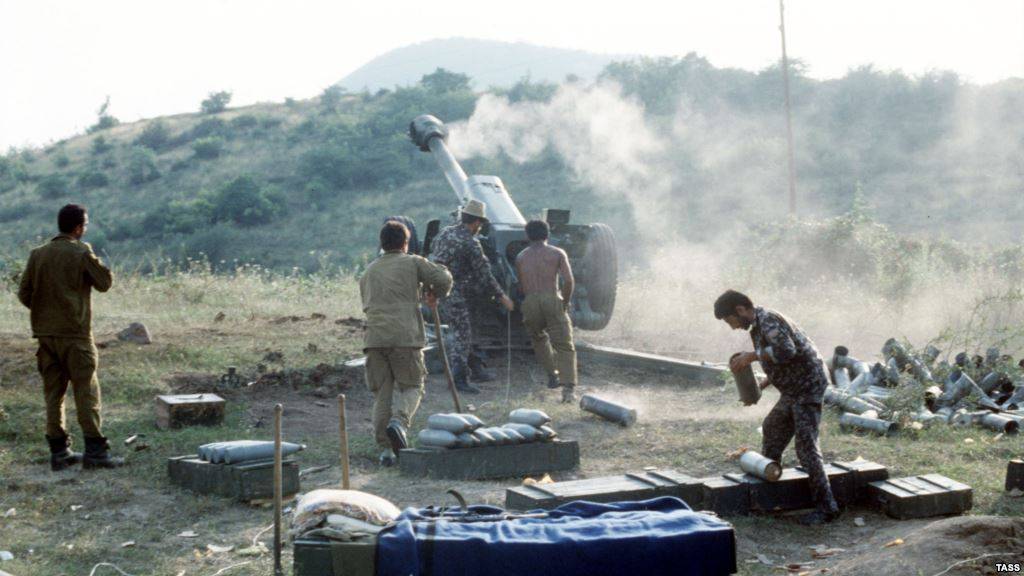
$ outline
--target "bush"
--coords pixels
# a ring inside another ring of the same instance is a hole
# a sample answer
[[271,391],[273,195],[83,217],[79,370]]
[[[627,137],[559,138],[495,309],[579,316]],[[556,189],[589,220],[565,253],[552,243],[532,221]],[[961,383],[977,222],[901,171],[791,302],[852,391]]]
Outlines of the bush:
[[226,110],[233,94],[229,91],[211,92],[201,103],[201,112],[205,114],[214,114]]
[[325,111],[335,111],[339,104],[340,104],[345,93],[345,89],[341,86],[333,85],[324,89],[320,97],[320,106]]
[[145,147],[155,151],[159,151],[168,147],[171,142],[170,130],[164,121],[156,120],[148,123],[139,136],[132,142],[136,145]]
[[211,224],[214,206],[209,199],[209,194],[201,192],[197,198],[189,200],[175,200],[158,207],[144,217],[142,221],[142,227],[148,234],[162,234],[173,233],[190,234],[206,228]]
[[251,114],[243,114],[231,119],[230,124],[231,129],[241,131],[253,129],[259,125],[259,118]]
[[213,159],[219,157],[224,147],[224,140],[220,137],[216,136],[212,136],[199,139],[193,142],[192,146],[195,157],[201,159]]
[[161,175],[156,163],[156,157],[152,150],[145,147],[136,146],[131,149],[128,160],[127,169],[128,179],[131,184],[136,185],[143,184],[158,179]]
[[78,186],[84,190],[88,190],[105,187],[109,184],[109,179],[107,175],[101,171],[95,170],[90,170],[79,175],[77,182]]
[[110,151],[113,147],[113,145],[109,143],[103,135],[98,135],[91,141],[91,150],[93,155],[101,155]]
[[108,95],[104,102],[98,110],[97,113],[97,123],[87,128],[87,133],[91,134],[95,132],[110,128],[119,124],[119,120],[108,113],[110,104],[110,98]]
[[229,133],[228,125],[222,118],[207,118],[195,125],[189,132],[190,139],[194,140],[207,137],[216,136],[226,137]]
[[37,184],[36,189],[40,196],[47,199],[54,199],[66,195],[69,187],[67,179],[63,176],[59,174],[53,173],[41,178]]
[[213,221],[233,222],[243,226],[252,226],[269,222],[283,212],[284,205],[283,198],[267,192],[253,178],[246,176],[240,176],[220,188],[214,197],[213,204]]
[[54,163],[57,167],[61,168],[65,168],[70,164],[70,160],[64,150],[58,150],[54,155]]

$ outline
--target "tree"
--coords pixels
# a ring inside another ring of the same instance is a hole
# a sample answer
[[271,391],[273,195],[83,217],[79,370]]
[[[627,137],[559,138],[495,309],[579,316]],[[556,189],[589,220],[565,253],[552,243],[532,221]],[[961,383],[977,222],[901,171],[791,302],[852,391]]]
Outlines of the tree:
[[331,85],[324,89],[320,97],[320,104],[323,110],[328,112],[335,111],[340,103],[345,93],[345,89],[343,87],[336,85]]
[[248,176],[240,176],[221,187],[216,194],[213,204],[213,220],[219,221],[233,222],[243,226],[251,226],[271,222],[283,209],[283,199],[267,193],[256,180]]
[[119,120],[108,113],[110,102],[109,94],[97,112],[97,123],[87,129],[87,133],[92,133],[110,128],[119,124]]
[[138,185],[158,179],[161,175],[156,163],[156,157],[152,150],[145,147],[137,146],[130,151],[127,167],[128,178],[130,183],[134,185]]
[[419,84],[428,91],[437,94],[470,90],[470,77],[464,74],[452,72],[442,68],[437,68],[433,73],[422,76]]
[[168,146],[171,140],[170,135],[170,131],[167,124],[160,119],[149,122],[133,143],[137,145],[147,147],[154,151],[158,151]]
[[213,92],[209,93],[208,97],[201,102],[201,112],[205,114],[214,114],[226,110],[233,94],[229,91],[221,91],[219,92]]

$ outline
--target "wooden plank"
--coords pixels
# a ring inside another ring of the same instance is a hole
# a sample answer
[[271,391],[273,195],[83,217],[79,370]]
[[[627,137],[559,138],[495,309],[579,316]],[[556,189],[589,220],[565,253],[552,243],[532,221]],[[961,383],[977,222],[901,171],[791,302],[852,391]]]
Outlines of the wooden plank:
[[936,474],[928,474],[920,476],[883,480],[870,483],[868,487],[872,502],[882,511],[892,517],[899,519],[924,518],[964,513],[973,506],[973,492],[970,486]]
[[680,498],[693,508],[699,508],[702,498],[701,480],[669,470],[658,473],[650,471],[639,473],[629,473],[617,476],[595,478],[546,484],[541,488],[537,485],[513,487],[506,490],[506,507],[511,509],[526,510],[541,508],[550,509],[575,500],[584,500],[598,502],[608,502],[650,499],[663,496],[672,496]]
[[596,363],[612,365],[622,367],[648,370],[680,377],[688,383],[698,384],[705,383],[720,383],[723,375],[729,373],[726,369],[659,355],[603,346],[599,346],[577,342],[576,349],[581,363]]

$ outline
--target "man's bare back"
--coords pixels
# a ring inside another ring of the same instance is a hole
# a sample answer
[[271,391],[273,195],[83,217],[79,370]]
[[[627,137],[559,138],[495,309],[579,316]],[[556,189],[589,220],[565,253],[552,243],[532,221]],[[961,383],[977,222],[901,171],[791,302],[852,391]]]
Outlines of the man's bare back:
[[536,293],[553,292],[558,290],[558,275],[562,274],[563,284],[563,298],[567,300],[571,296],[573,281],[572,271],[566,254],[562,249],[549,245],[544,242],[533,242],[516,257],[516,267],[521,291],[525,295]]

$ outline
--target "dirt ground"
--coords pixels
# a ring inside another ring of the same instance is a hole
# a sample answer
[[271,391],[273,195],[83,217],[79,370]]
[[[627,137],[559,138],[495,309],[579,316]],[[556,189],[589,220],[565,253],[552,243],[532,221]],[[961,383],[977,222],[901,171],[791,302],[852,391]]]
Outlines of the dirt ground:
[[[271,574],[270,556],[242,557],[236,553],[258,538],[269,543],[270,511],[264,506],[245,505],[185,492],[166,481],[165,460],[222,436],[268,438],[275,404],[284,405],[284,439],[309,445],[299,457],[302,470],[329,464],[329,469],[303,476],[303,490],[340,486],[337,393],[346,394],[353,487],[386,497],[401,507],[453,503],[444,491],[453,487],[474,503],[503,504],[505,488],[523,480],[456,482],[402,477],[395,469],[379,469],[371,433],[370,408],[372,400],[359,372],[324,359],[337,351],[314,349],[318,339],[288,330],[318,330],[303,318],[265,321],[258,330],[274,330],[275,342],[253,337],[237,361],[240,386],[222,386],[219,373],[190,358],[189,342],[212,341],[229,345],[242,339],[231,327],[191,329],[178,338],[141,349],[114,342],[101,351],[105,361],[125,369],[166,357],[181,370],[152,369],[120,374],[111,388],[112,437],[119,441],[133,431],[145,431],[149,451],[128,453],[131,473],[49,473],[42,448],[5,456],[12,467],[0,471],[0,514],[9,507],[19,509],[16,517],[0,518],[0,551],[9,545],[18,557],[16,575],[88,575],[88,569],[34,570],[31,558],[59,554],[60,561],[41,566],[91,566],[100,561],[113,561],[132,574],[203,575],[244,562],[250,563],[225,574]],[[914,437],[875,439],[842,434],[831,414],[823,422],[822,445],[826,460],[851,460],[860,456],[887,464],[894,476],[936,471],[975,485],[977,516],[931,521],[899,522],[866,510],[851,509],[839,521],[822,528],[801,527],[792,516],[729,518],[736,528],[740,574],[936,574],[962,560],[989,554],[1003,554],[956,566],[945,574],[990,574],[997,561],[1015,562],[1024,556],[1021,519],[988,514],[1020,514],[1021,504],[998,492],[1007,456],[1019,453],[1020,440],[981,440],[965,445],[967,432],[953,432],[937,441]],[[488,424],[502,424],[511,408],[532,407],[548,411],[560,436],[581,443],[580,469],[554,475],[555,481],[609,475],[656,466],[703,477],[736,470],[726,453],[741,446],[759,446],[759,423],[776,398],[770,390],[757,406],[743,409],[736,403],[734,387],[718,383],[698,385],[636,370],[582,367],[580,393],[592,392],[638,409],[638,424],[625,429],[558,402],[558,392],[545,389],[542,374],[528,353],[517,353],[510,359],[499,353],[490,358],[499,380],[482,385],[483,393],[462,399]],[[229,419],[223,427],[163,433],[152,428],[147,407],[154,393],[218,392],[229,401]],[[0,388],[25,394],[24,408],[15,403],[12,417],[35,407],[31,343],[19,336],[0,335],[0,344],[12,353],[0,359]],[[429,414],[453,410],[443,377],[432,374],[413,428],[421,426]],[[0,451],[11,451],[28,431],[0,426]],[[332,336],[351,340],[357,327],[333,321]],[[205,544],[235,546],[235,553],[211,553]],[[158,569],[140,571],[141,553]],[[198,540],[180,536],[190,530],[200,534]],[[790,449],[785,465],[796,465]],[[285,565],[290,566],[290,550],[285,550]]]

